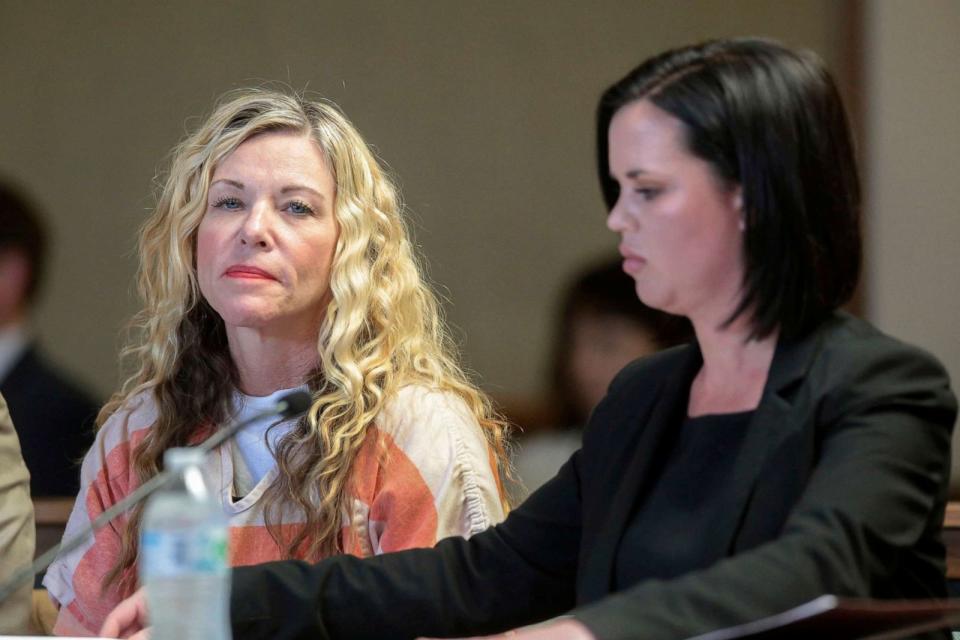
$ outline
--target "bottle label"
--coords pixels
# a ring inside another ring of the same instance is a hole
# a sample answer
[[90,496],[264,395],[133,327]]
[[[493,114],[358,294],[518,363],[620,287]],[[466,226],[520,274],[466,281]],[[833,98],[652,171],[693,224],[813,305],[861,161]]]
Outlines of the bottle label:
[[227,570],[227,533],[224,528],[213,526],[184,530],[144,530],[141,539],[141,579],[169,577],[187,574],[221,574]]

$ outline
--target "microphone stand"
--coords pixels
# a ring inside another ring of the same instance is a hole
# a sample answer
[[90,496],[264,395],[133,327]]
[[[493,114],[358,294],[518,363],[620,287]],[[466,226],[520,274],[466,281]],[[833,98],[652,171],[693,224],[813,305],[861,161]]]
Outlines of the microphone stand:
[[[173,475],[167,470],[163,470],[145,482],[121,500],[102,513],[83,531],[53,547],[41,555],[30,565],[22,568],[0,587],[0,603],[35,575],[49,566],[61,552],[67,553],[81,546],[86,540],[119,515],[142,501],[154,492],[167,484]],[[283,396],[272,409],[264,411],[245,420],[234,424],[212,435],[196,447],[205,454],[231,439],[251,423],[273,415],[279,415],[286,419],[301,415],[310,407],[310,395],[304,391],[295,391]]]

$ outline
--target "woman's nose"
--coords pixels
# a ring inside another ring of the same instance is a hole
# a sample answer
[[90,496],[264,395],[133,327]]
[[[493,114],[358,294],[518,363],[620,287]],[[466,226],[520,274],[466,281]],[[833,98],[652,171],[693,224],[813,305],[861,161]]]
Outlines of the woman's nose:
[[244,218],[240,231],[240,240],[242,244],[254,246],[265,247],[269,246],[270,242],[270,222],[271,218],[268,203],[258,202],[251,209]]
[[622,198],[618,198],[614,205],[609,211],[606,222],[608,228],[612,231],[619,233],[626,231],[629,226],[629,221],[627,216],[621,203]]

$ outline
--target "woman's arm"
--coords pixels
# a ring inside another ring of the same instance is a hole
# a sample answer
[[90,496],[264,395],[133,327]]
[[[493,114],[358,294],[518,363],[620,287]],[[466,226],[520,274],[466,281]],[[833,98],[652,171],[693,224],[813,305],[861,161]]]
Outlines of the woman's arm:
[[402,389],[383,412],[356,460],[354,475],[360,510],[367,509],[357,517],[363,529],[357,532],[361,556],[434,545],[438,540],[452,536],[469,537],[504,519],[503,506],[488,446],[477,421],[464,403],[452,394],[410,386]]
[[231,610],[235,639],[298,637],[376,639],[389,637],[446,636],[496,632],[558,615],[572,608],[580,536],[578,463],[576,454],[552,481],[533,495],[501,524],[466,540],[456,537],[444,539],[433,549],[417,549],[360,560],[351,556],[336,556],[312,566],[301,562],[280,562],[234,569]]
[[[123,532],[127,519],[125,515],[119,517],[96,533],[86,544],[56,559],[45,574],[44,585],[60,609],[53,633],[59,635],[95,635],[108,613],[131,591],[118,588],[116,584],[105,586],[104,579],[119,557]],[[136,485],[136,476],[131,467],[132,451],[146,433],[146,429],[130,426],[151,424],[153,420],[150,403],[139,404],[139,409],[132,411],[121,411],[111,417],[98,433],[94,444],[85,457],[81,469],[81,489],[65,529],[64,537],[69,538],[86,529],[94,519],[126,496]]]

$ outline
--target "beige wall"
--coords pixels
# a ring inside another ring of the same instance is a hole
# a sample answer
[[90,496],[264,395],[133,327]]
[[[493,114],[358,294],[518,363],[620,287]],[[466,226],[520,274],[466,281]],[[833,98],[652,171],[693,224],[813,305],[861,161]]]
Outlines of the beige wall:
[[460,328],[465,355],[487,388],[499,393],[532,393],[540,387],[557,291],[582,262],[615,250],[614,237],[604,229],[604,214],[593,174],[593,103],[601,90],[649,53],[707,37],[759,34],[817,50],[833,65],[840,45],[840,4],[829,0],[575,3],[540,0],[513,2],[148,2],[20,2],[0,0],[0,173],[20,180],[48,212],[56,237],[50,282],[37,314],[37,330],[50,351],[104,394],[115,387],[118,332],[136,306],[132,291],[134,234],[151,204],[151,180],[167,153],[194,117],[206,112],[217,94],[234,87],[275,79],[337,100],[399,176],[432,277],[447,292],[449,319]]
[[[868,234],[870,277],[868,315],[881,328],[930,350],[945,362],[956,387],[960,376],[960,72],[960,4],[955,0],[924,0],[908,2],[886,0],[868,3],[865,17],[868,102],[867,128],[869,133]],[[955,455],[954,484],[960,486],[960,456]]]

